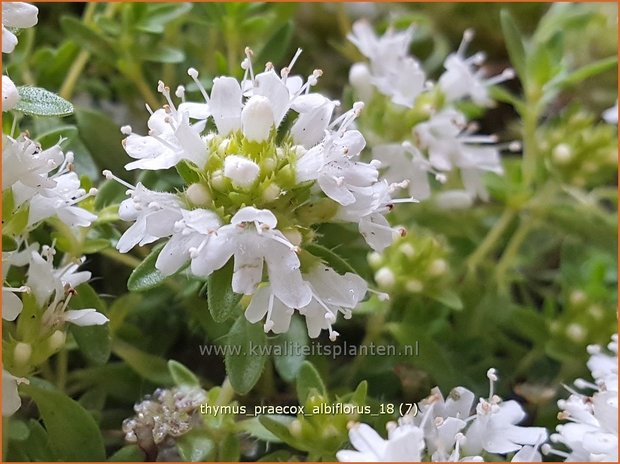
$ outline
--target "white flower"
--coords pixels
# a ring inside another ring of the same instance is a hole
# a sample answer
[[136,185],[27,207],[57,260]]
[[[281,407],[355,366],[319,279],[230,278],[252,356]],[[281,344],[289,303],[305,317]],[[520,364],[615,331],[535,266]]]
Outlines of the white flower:
[[59,268],[54,268],[53,261],[55,250],[45,245],[40,254],[36,251],[31,251],[26,284],[33,294],[38,304],[42,307],[56,291],[54,298],[57,300],[63,296],[65,287],[75,288],[81,284],[87,282],[91,277],[90,271],[78,271],[78,267],[84,262],[85,258],[81,258],[78,263],[69,263]]
[[610,124],[618,124],[618,102],[616,99],[616,102],[614,106],[610,108],[609,108],[603,112],[602,116],[605,121]]
[[487,106],[493,103],[488,94],[488,87],[499,83],[514,77],[514,71],[511,69],[507,69],[499,75],[486,79],[484,77],[484,71],[479,67],[484,61],[485,57],[483,53],[477,53],[469,57],[465,56],[466,50],[474,35],[473,30],[468,30],[464,33],[462,41],[457,51],[449,55],[446,59],[444,66],[446,70],[439,78],[438,84],[444,93],[448,102],[452,102],[469,97],[476,105]]
[[58,143],[47,150],[42,150],[36,143],[22,134],[16,139],[3,134],[2,153],[2,190],[21,184],[32,189],[31,196],[42,188],[50,188],[55,186],[55,182],[52,178],[48,178],[49,173],[62,165],[65,158]]
[[[87,192],[80,187],[80,180],[75,171],[53,177],[56,185],[47,189],[41,190],[29,199],[30,204],[28,222],[29,227],[49,217],[56,215],[62,222],[71,227],[87,227],[97,219],[96,215],[82,208],[75,206],[79,202],[98,193],[95,188]],[[30,187],[22,187],[14,186],[15,197],[21,199],[30,195],[31,191]]]
[[174,232],[158,256],[156,263],[156,267],[162,274],[167,276],[176,273],[194,254],[194,256],[207,245],[210,238],[220,226],[219,216],[211,211],[202,209],[197,209],[191,211],[181,210],[182,218],[174,224]]
[[176,195],[169,193],[150,191],[139,182],[135,187],[115,177],[108,171],[104,171],[104,175],[109,179],[114,179],[129,188],[128,192],[130,198],[120,203],[119,210],[119,216],[122,220],[135,222],[125,232],[118,241],[117,248],[121,253],[125,253],[137,245],[143,246],[164,237],[172,235],[174,231],[174,224],[183,217],[181,211],[183,205]]
[[601,347],[595,346],[588,347],[588,351],[591,355],[588,365],[597,384],[578,379],[573,383],[579,388],[587,388],[595,391],[590,397],[572,390],[572,395],[566,400],[559,400],[558,405],[562,412],[557,416],[570,422],[556,426],[556,433],[550,436],[552,443],[562,443],[570,449],[569,453],[552,448],[548,445],[543,446],[543,453],[558,455],[568,461],[595,461],[618,462],[618,435],[617,420],[618,416],[617,363],[617,333],[608,346],[611,354],[603,353]]
[[2,53],[12,53],[18,42],[17,37],[8,29],[17,29],[33,27],[38,21],[38,8],[29,4],[21,2],[2,2]]
[[11,79],[7,75],[2,75],[2,112],[9,111],[15,107],[19,100],[19,94],[17,88]]
[[459,167],[465,189],[473,196],[478,196],[485,200],[489,198],[482,181],[481,177],[484,172],[503,173],[503,169],[500,162],[499,150],[496,146],[490,145],[496,142],[496,136],[470,135],[471,128],[465,128],[465,117],[456,110],[449,108],[435,114],[428,121],[418,124],[413,128],[421,149],[427,150],[431,166],[438,171],[447,172]]
[[429,162],[424,158],[416,147],[407,142],[402,144],[384,144],[373,147],[373,157],[379,160],[384,168],[383,178],[392,183],[398,183],[404,181],[411,197],[422,201],[431,195],[428,173],[432,170]]
[[245,157],[236,155],[228,155],[224,161],[224,176],[230,178],[234,185],[243,188],[248,188],[252,186],[258,177],[261,168],[253,161]]
[[361,20],[353,24],[352,33],[346,37],[369,59],[370,68],[365,68],[355,64],[351,71],[350,76],[352,85],[361,91],[360,97],[367,100],[369,96],[369,83],[374,84],[381,93],[390,97],[393,103],[407,107],[412,107],[416,98],[424,89],[426,77],[417,60],[407,54],[409,49],[413,35],[413,28],[411,27],[404,31],[398,32],[390,28],[383,36],[378,37],[367,21]]
[[275,295],[287,306],[296,308],[305,306],[311,299],[311,288],[302,280],[299,259],[296,253],[296,249],[276,227],[277,219],[271,211],[252,207],[243,207],[233,216],[230,223],[219,228],[210,239],[208,244],[195,252],[191,264],[191,270],[194,275],[205,277],[224,266],[234,254],[234,271],[232,281],[232,288],[235,293],[250,294],[254,293],[258,284],[262,281],[263,263],[267,263],[267,269],[271,286]]
[[28,380],[24,378],[19,378],[14,376],[4,369],[2,371],[2,413],[3,417],[8,417],[14,414],[21,406],[21,399],[18,392],[18,385],[24,383],[28,384]]
[[337,459],[342,462],[421,462],[423,452],[425,447],[423,434],[421,429],[409,423],[398,424],[389,423],[387,427],[388,433],[388,440],[383,439],[376,431],[366,424],[357,424],[351,426],[349,430],[349,439],[356,451],[342,450],[337,452]]
[[191,125],[189,120],[192,108],[182,103],[177,110],[171,99],[169,89],[160,82],[158,89],[166,98],[168,102],[166,109],[159,109],[151,114],[148,122],[149,134],[145,136],[134,134],[129,126],[125,126],[122,131],[129,135],[122,143],[128,155],[137,160],[126,165],[126,170],[139,169],[153,170],[166,169],[174,166],[182,160],[188,160],[202,168],[206,162],[208,155],[206,143],[199,135],[207,122],[203,120]]
[[498,401],[488,401],[481,398],[476,410],[476,416],[465,434],[466,440],[463,446],[464,451],[470,454],[478,454],[484,450],[490,453],[504,454],[520,450],[523,445],[534,445],[544,440],[546,433],[545,428],[535,427],[523,427],[515,425],[525,420],[526,415],[521,406],[514,400],[504,402]]

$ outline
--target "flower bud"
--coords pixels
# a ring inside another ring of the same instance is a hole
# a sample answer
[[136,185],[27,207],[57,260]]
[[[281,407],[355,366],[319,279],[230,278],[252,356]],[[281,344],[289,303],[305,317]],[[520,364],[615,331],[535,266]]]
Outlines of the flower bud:
[[553,149],[552,154],[553,159],[557,164],[562,165],[566,164],[570,162],[572,157],[572,152],[570,146],[562,142]]
[[18,342],[15,346],[13,357],[16,365],[19,366],[23,366],[27,364],[30,360],[32,353],[32,346],[28,343]]
[[66,334],[60,330],[56,330],[48,339],[48,344],[51,351],[54,352],[59,351],[65,344],[66,338]]
[[443,275],[446,271],[448,267],[448,266],[445,260],[441,259],[437,259],[433,261],[432,261],[429,267],[428,272],[433,276],[438,276]]
[[272,108],[269,99],[263,96],[257,95],[253,95],[248,101],[243,108],[241,116],[243,133],[248,140],[257,142],[261,142],[267,139],[274,124],[274,117]]
[[2,110],[3,112],[12,110],[16,105],[20,98],[16,87],[12,80],[8,76],[4,75],[2,77]]
[[441,192],[436,195],[436,204],[439,208],[448,210],[453,209],[467,209],[471,207],[473,203],[471,195],[467,192],[463,190],[446,190],[448,191]]
[[368,101],[372,95],[373,91],[372,77],[368,66],[364,63],[355,63],[351,68],[349,74],[349,80],[356,92],[358,97],[363,100]]
[[226,157],[224,164],[224,176],[229,178],[237,186],[244,188],[248,188],[252,186],[259,174],[260,169],[258,165],[252,161],[244,157],[236,155],[230,155]]
[[276,184],[272,183],[266,187],[263,191],[262,196],[263,201],[267,202],[271,202],[276,200],[280,196],[281,192],[281,188]]
[[186,195],[189,201],[193,204],[197,206],[207,206],[211,199],[211,196],[207,188],[203,185],[199,183],[194,183],[187,188]]
[[388,290],[394,286],[396,282],[395,274],[387,267],[383,267],[376,272],[374,277],[376,281],[380,288]]

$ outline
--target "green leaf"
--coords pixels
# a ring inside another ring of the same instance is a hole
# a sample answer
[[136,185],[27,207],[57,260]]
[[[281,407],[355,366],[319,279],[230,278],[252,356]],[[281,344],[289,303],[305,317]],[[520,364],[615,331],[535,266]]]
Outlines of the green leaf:
[[263,441],[272,442],[277,443],[283,441],[267,429],[260,421],[258,416],[249,419],[243,420],[237,423],[237,427],[239,431],[244,432],[249,434],[253,437]]
[[[290,382],[296,377],[305,359],[303,352],[303,347],[307,346],[309,342],[305,323],[295,314],[291,320],[291,324],[288,331],[273,338],[272,343],[274,346],[274,354],[273,359],[276,370],[285,381]],[[277,347],[280,347],[280,354],[277,353]]]
[[256,62],[259,67],[268,62],[274,62],[272,63],[280,62],[284,57],[284,55],[288,49],[294,30],[293,23],[289,21],[277,30],[271,38],[267,42],[258,54],[255,62]]
[[322,396],[327,396],[326,389],[324,383],[315,367],[308,361],[304,361],[298,373],[296,387],[298,401],[302,404],[306,401],[311,391],[314,390]]
[[212,439],[206,435],[204,431],[194,430],[183,435],[176,440],[177,449],[182,459],[187,462],[191,462],[214,461],[216,450],[216,445]]
[[166,278],[166,277],[158,271],[155,267],[156,260],[164,245],[161,244],[155,247],[154,247],[150,254],[133,270],[127,282],[127,286],[130,291],[139,292],[148,290],[156,287],[162,284]]
[[236,435],[232,434],[228,434],[223,440],[219,442],[219,446],[217,458],[217,461],[222,462],[239,462],[241,454],[240,445],[240,440]]
[[554,80],[548,84],[551,86],[561,88],[561,89],[576,85],[585,80],[605,72],[612,70],[617,67],[618,57],[613,56],[593,62]]
[[146,61],[160,63],[170,63],[174,64],[183,62],[185,59],[185,55],[182,50],[162,45],[142,51],[140,53],[141,58]]
[[21,385],[21,390],[34,400],[43,419],[47,431],[49,446],[60,460],[71,461],[101,461],[105,459],[105,451],[102,437],[96,423],[91,415],[75,401],[63,393],[52,388],[36,378],[31,378],[30,385]]
[[163,358],[144,352],[137,348],[119,339],[115,339],[112,344],[112,348],[113,352],[127,363],[136,373],[158,385],[171,385],[175,383],[169,371],[167,363]]
[[299,443],[292,435],[289,428],[290,424],[296,418],[292,416],[274,415],[263,415],[259,417],[259,422],[270,432],[282,441],[296,448],[304,450],[305,448],[302,443]]
[[[71,325],[70,329],[81,351],[87,359],[95,364],[100,365],[104,364],[108,361],[111,350],[111,338],[108,324],[97,326],[89,326],[83,327]],[[76,290],[77,292],[71,300],[70,307],[74,309],[93,308],[106,315],[106,306],[91,286],[85,283],[79,286]]]
[[351,398],[351,402],[357,405],[365,405],[367,396],[368,382],[365,380],[358,384],[358,385]]
[[146,457],[144,452],[136,445],[127,445],[116,451],[113,455],[108,458],[108,462],[144,462]]
[[48,116],[61,117],[71,115],[74,110],[73,105],[57,95],[42,88],[26,86],[20,86],[18,90],[20,98],[14,109],[30,116]]
[[18,245],[16,241],[11,237],[3,234],[2,237],[2,251],[5,252],[14,251],[18,249]]
[[267,357],[264,349],[267,343],[267,339],[261,324],[252,324],[248,322],[244,315],[240,315],[232,327],[227,337],[227,349],[225,359],[226,371],[229,377],[231,384],[236,392],[243,395],[248,393],[258,381],[261,375]]
[[514,19],[508,10],[502,10],[500,13],[501,26],[509,55],[512,65],[520,78],[523,80],[525,77],[525,60],[526,54],[522,36],[516,25]]
[[150,33],[160,33],[164,32],[164,26],[169,22],[183,15],[192,9],[192,3],[163,3],[161,4],[148,4],[148,9],[145,16],[134,26],[139,30]]
[[64,33],[73,40],[76,44],[92,53],[98,60],[105,61],[113,64],[116,58],[116,53],[111,43],[102,35],[73,16],[64,16],[59,20]]
[[233,260],[229,260],[229,262],[222,268],[216,271],[210,275],[207,281],[207,298],[209,311],[216,322],[223,322],[235,315],[240,300],[242,295],[236,293],[232,291],[231,284],[234,266],[233,265]]
[[320,258],[332,267],[336,271],[341,274],[349,272],[358,274],[353,267],[343,258],[328,248],[318,244],[312,243],[304,246],[304,249],[311,253],[313,255]]
[[441,291],[427,295],[430,297],[450,308],[456,310],[463,310],[463,304],[458,294],[455,292],[448,289],[443,289]]
[[181,386],[185,385],[190,386],[200,386],[200,383],[197,377],[186,367],[182,364],[174,360],[168,360],[168,369],[174,381],[177,386]]

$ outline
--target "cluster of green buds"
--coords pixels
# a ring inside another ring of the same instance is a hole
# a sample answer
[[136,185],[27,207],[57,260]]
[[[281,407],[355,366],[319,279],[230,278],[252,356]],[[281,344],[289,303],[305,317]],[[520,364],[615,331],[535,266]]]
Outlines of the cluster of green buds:
[[551,125],[540,132],[539,145],[549,171],[563,183],[581,188],[587,188],[599,185],[615,178],[618,164],[617,156],[618,148],[616,126],[601,122],[597,124],[595,116],[584,111],[575,109],[569,111]]
[[382,254],[370,253],[367,260],[374,272],[374,279],[380,289],[398,294],[423,295],[433,298],[443,293],[451,284],[448,259],[449,251],[441,237],[417,227],[409,230],[407,235],[398,239],[391,248]]

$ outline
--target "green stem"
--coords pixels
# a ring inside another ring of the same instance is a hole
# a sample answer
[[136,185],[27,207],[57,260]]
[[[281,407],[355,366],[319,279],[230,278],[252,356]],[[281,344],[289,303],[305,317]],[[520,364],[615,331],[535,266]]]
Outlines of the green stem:
[[515,232],[512,236],[509,242],[496,267],[496,279],[501,289],[502,288],[506,288],[506,274],[508,269],[512,267],[516,258],[520,248],[535,224],[535,220],[532,219],[528,220],[521,220],[520,224]]
[[501,237],[509,226],[515,217],[517,213],[512,209],[504,209],[504,211],[500,217],[490,230],[487,235],[474,252],[470,256],[467,260],[467,266],[470,272],[474,272],[484,259],[492,250],[495,246],[497,242]]
[[[369,317],[366,324],[365,336],[360,345],[360,347],[369,345],[373,342],[380,336],[384,329],[387,312],[384,306],[382,309]],[[351,383],[355,378],[360,368],[364,363],[365,358],[358,354],[351,363],[349,370],[347,373],[346,378],[347,383]]]
[[57,355],[56,370],[56,384],[59,390],[63,391],[66,385],[68,368],[68,352],[66,349],[62,349]]
[[115,261],[125,265],[131,268],[136,268],[140,263],[141,265],[141,260],[138,259],[131,255],[123,254],[112,248],[108,248],[110,249],[105,249],[100,252],[103,255]]
[[536,137],[536,133],[539,116],[537,108],[539,102],[527,102],[525,106],[527,108],[523,116],[523,134],[524,148],[522,166],[523,183],[527,187],[532,186],[535,180],[539,162]]
[[[70,100],[73,94],[78,81],[81,76],[86,65],[91,57],[91,53],[86,50],[82,50],[72,64],[63,82],[59,91],[59,96],[67,100]],[[82,20],[85,25],[91,24],[97,7],[97,3],[87,3]],[[115,3],[109,3],[104,11],[103,15],[108,18],[112,17],[117,7]]]

